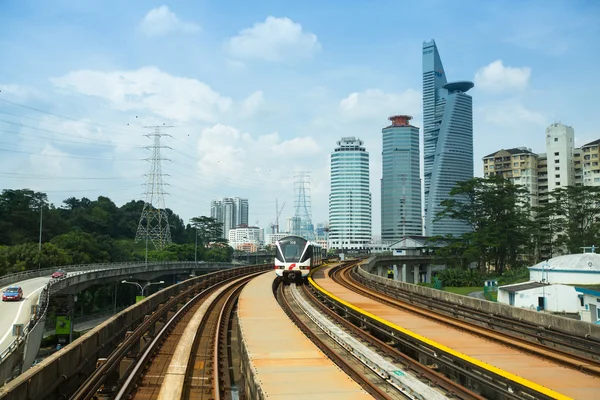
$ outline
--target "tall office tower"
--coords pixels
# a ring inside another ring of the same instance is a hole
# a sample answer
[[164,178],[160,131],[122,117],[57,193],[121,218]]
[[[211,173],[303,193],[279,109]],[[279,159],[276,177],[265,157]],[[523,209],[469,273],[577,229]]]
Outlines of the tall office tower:
[[363,141],[355,137],[344,137],[337,143],[338,147],[331,154],[331,192],[329,198],[329,222],[330,226],[329,239],[329,248],[339,249],[344,248],[349,249],[363,248],[372,241],[372,230],[371,209],[372,205],[369,181],[369,154],[363,146]]
[[457,236],[469,231],[469,227],[460,221],[446,218],[436,221],[437,214],[443,209],[440,204],[444,200],[450,198],[449,193],[458,182],[469,180],[474,177],[473,164],[473,137],[472,98],[465,93],[475,85],[471,82],[465,81],[447,83],[446,75],[434,40],[423,43],[423,92],[424,170],[425,220],[425,235],[430,236],[451,234]]
[[408,122],[413,118],[405,115],[399,115],[388,118],[393,124],[382,129],[382,168],[381,191],[381,235],[384,242],[400,241],[402,237],[414,235],[422,236],[422,218],[420,166],[419,129]]
[[211,203],[211,217],[216,219],[218,222],[222,223],[223,230],[222,235],[223,238],[228,238],[228,231],[242,224],[248,225],[248,218],[249,210],[248,199],[243,199],[237,197],[233,198],[224,198],[220,200],[213,200]]
[[249,208],[248,199],[244,199],[237,197],[233,199],[235,206],[236,217],[235,219],[236,225],[248,225],[248,216]]
[[575,177],[575,172],[573,160],[574,146],[574,128],[559,123],[554,123],[546,129],[546,149],[548,182],[548,193],[558,188],[573,185],[574,185]]

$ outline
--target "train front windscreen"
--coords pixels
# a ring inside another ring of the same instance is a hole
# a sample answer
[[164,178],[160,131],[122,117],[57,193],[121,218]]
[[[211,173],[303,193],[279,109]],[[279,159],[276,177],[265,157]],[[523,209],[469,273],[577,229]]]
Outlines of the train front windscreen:
[[284,262],[288,263],[299,262],[306,245],[306,240],[299,238],[290,238],[283,240],[279,242],[284,260]]

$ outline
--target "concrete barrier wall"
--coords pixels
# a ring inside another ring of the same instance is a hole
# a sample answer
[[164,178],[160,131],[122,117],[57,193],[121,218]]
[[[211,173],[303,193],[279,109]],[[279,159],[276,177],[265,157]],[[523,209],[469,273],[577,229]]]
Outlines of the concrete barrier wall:
[[[250,362],[248,350],[243,336],[240,331],[238,331],[239,337],[238,337],[240,360],[240,369],[245,385],[245,395],[247,399],[258,400],[264,400],[265,398],[260,385],[260,382],[256,376],[256,372],[253,367],[252,363]],[[236,313],[237,323],[240,327],[239,318]]]
[[27,336],[23,357],[23,361],[22,370],[23,372],[29,369],[32,365],[39,351],[43,337],[45,324],[45,318],[43,318],[34,326]]
[[14,369],[20,366],[22,359],[24,344],[25,346],[25,341],[14,341],[15,350],[10,353],[7,357],[3,359],[2,364],[2,368],[0,368],[0,385],[3,385],[8,379],[12,378]]
[[546,327],[550,327],[576,335],[583,337],[587,335],[600,339],[600,325],[596,325],[581,321],[568,318],[515,307],[505,304],[498,303],[456,294],[400,281],[396,281],[378,276],[368,272],[373,269],[378,262],[377,257],[372,257],[367,263],[362,265],[358,268],[358,272],[362,277],[376,282],[384,286],[395,287],[409,292],[418,294],[452,303],[466,306],[481,310],[491,314],[496,314],[507,317],[516,319],[520,319]]
[[148,315],[171,297],[199,281],[237,275],[250,270],[255,271],[272,268],[268,265],[236,268],[204,275],[171,286],[148,297],[142,301],[124,310],[98,326],[11,381],[0,389],[0,399],[9,400],[31,399],[50,400],[60,398],[68,398],[95,367],[96,361],[99,357],[105,357],[109,355],[119,339],[123,337],[127,330],[132,330]]

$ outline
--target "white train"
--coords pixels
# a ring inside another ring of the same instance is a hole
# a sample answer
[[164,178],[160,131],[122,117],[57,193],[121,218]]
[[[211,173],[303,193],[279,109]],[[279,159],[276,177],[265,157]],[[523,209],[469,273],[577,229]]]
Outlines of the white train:
[[295,282],[301,282],[303,278],[307,277],[311,268],[318,266],[322,264],[322,247],[316,243],[307,240],[298,236],[288,236],[283,238],[275,243],[276,251],[274,266],[277,277],[282,278],[284,283]]

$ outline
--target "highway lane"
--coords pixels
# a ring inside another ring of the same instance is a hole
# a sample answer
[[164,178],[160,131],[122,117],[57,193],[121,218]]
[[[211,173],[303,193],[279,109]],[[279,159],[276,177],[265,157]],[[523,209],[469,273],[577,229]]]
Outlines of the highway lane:
[[[31,305],[36,304],[42,290],[51,278],[47,276],[27,280],[13,284],[21,287],[23,291],[23,300],[19,301],[0,301],[0,353],[4,351],[12,342],[14,338],[12,335],[13,324],[21,323],[26,325],[31,317]],[[3,293],[7,286],[0,289]]]

